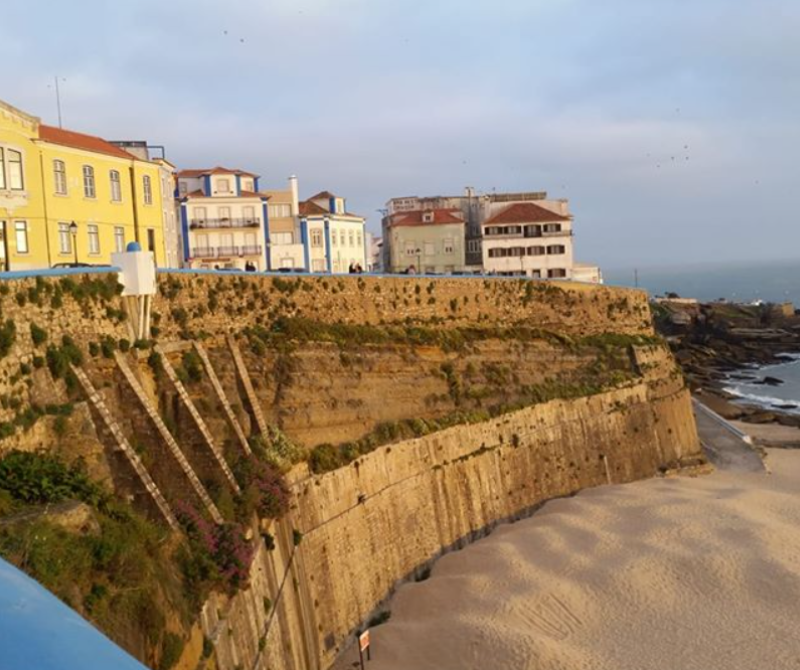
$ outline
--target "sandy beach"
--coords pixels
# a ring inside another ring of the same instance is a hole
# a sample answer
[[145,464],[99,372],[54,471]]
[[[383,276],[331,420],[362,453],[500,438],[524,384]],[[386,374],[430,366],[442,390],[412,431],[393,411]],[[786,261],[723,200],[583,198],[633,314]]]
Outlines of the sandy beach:
[[[373,655],[368,670],[557,670],[682,670],[789,669],[800,665],[800,451],[772,449],[766,453],[770,474],[717,472],[699,477],[680,476],[588,490],[570,499],[552,501],[530,519],[498,528],[491,536],[437,562],[429,580],[400,587],[391,603],[391,621],[371,630]],[[336,667],[353,667],[353,649]]]

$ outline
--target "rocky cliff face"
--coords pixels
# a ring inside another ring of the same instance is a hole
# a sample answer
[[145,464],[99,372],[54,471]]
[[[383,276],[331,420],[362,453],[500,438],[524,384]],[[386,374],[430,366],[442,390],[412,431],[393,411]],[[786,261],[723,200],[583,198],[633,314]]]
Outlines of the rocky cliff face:
[[[545,500],[592,486],[644,477],[699,459],[699,448],[684,382],[668,351],[654,339],[644,293],[599,287],[504,280],[401,278],[274,278],[178,274],[161,276],[152,342],[130,343],[124,312],[112,279],[8,282],[0,303],[6,322],[0,337],[0,375],[5,386],[0,451],[42,449],[88,462],[90,473],[181,543],[175,512],[188,500],[210,521],[232,521],[247,502],[238,476],[266,435],[281,434],[280,464],[301,460],[287,473],[291,496],[288,515],[260,529],[254,519],[248,533],[255,556],[247,587],[236,593],[213,592],[198,615],[207,644],[189,643],[181,663],[190,668],[212,651],[220,670],[324,668],[385,601],[398,581],[420,575],[432,560],[489,532],[495,524],[525,515]],[[108,632],[144,661],[162,663],[168,645],[130,620],[107,625]],[[156,600],[174,636],[187,638],[198,613],[171,599],[172,582]],[[74,605],[90,616],[101,611],[92,599]]]

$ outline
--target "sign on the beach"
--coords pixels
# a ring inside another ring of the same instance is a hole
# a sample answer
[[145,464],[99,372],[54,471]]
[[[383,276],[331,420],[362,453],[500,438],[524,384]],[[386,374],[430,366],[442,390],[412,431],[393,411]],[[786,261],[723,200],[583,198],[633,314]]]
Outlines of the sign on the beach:
[[361,633],[360,633],[358,638],[359,644],[359,655],[361,670],[364,670],[364,659],[363,654],[366,650],[367,656],[367,660],[371,660],[370,649],[370,633],[369,629],[368,629]]

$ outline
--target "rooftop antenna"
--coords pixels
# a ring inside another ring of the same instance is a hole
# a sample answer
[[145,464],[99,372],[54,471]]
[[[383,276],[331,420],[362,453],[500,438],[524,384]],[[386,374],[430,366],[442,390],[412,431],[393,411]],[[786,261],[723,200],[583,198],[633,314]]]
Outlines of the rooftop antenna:
[[[63,128],[62,121],[62,114],[60,98],[59,78],[56,74],[54,77],[54,84],[56,99],[58,120],[58,124],[59,128]],[[66,79],[62,78],[61,79],[62,82],[66,81]]]

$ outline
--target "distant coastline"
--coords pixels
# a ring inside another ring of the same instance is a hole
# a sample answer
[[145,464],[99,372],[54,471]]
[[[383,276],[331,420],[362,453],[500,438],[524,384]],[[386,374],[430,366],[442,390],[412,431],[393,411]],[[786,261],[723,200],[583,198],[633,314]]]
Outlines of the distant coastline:
[[[693,297],[705,302],[723,298],[731,301],[748,303],[757,300],[768,302],[781,302],[790,301],[800,306],[800,259],[769,262],[745,263],[729,263],[687,264],[682,266],[638,267],[638,285],[655,296],[669,291],[677,293],[683,297]],[[606,284],[620,286],[635,286],[635,268],[631,266],[626,268],[603,268]]]

